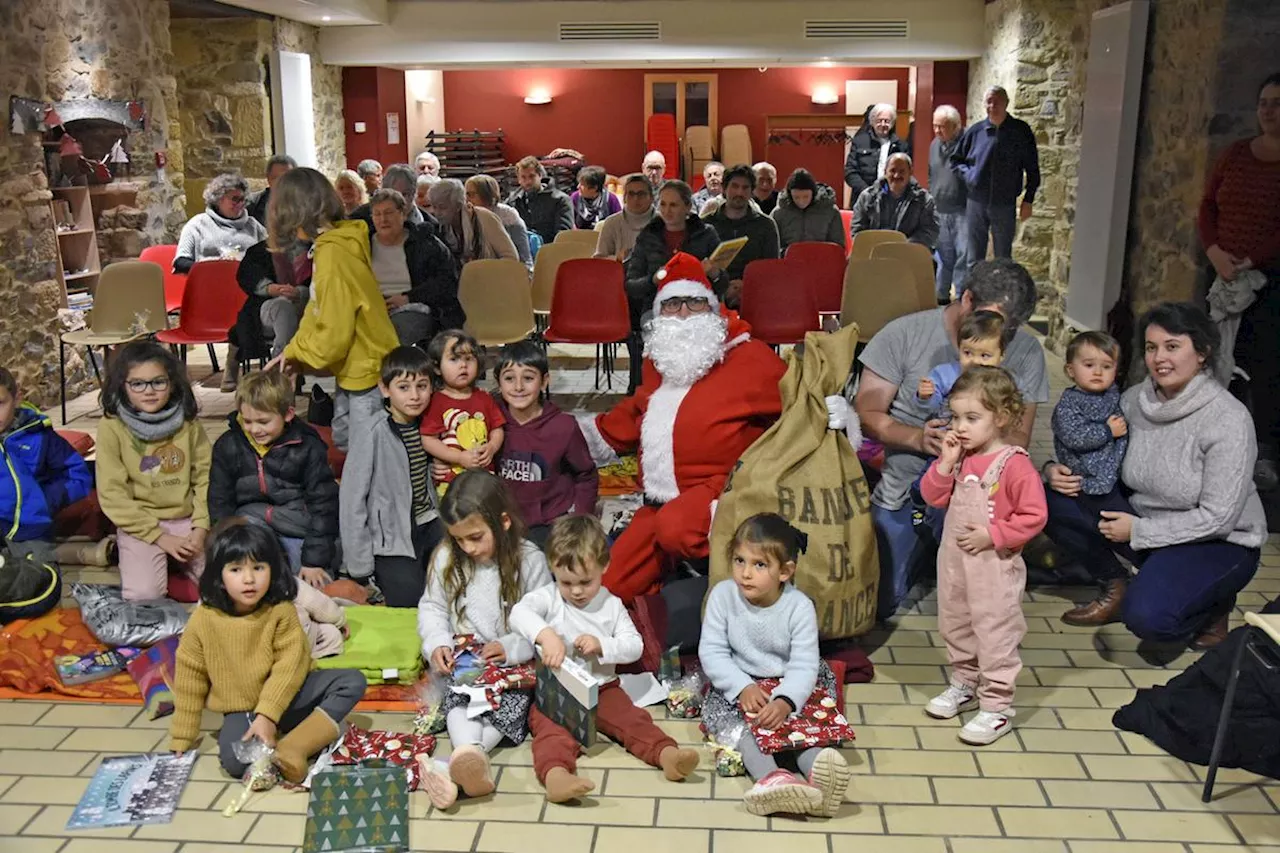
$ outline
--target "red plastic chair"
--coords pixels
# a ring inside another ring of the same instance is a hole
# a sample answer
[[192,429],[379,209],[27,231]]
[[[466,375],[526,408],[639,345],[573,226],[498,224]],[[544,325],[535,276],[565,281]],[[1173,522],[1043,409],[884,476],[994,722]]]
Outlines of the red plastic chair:
[[853,210],[840,210],[843,225],[845,238],[844,254],[847,261],[851,256],[853,243],[851,231],[853,220]]
[[187,345],[207,344],[214,374],[220,370],[212,344],[228,342],[229,330],[235,325],[237,316],[247,297],[238,284],[236,277],[239,261],[231,260],[210,260],[196,263],[190,270],[180,309],[178,327],[157,332],[158,341],[183,348],[179,352],[185,363]]
[[775,347],[785,344],[797,344],[803,342],[806,332],[820,330],[817,311],[812,291],[798,280],[795,267],[786,259],[763,259],[750,262],[745,268],[739,314],[752,328],[752,336]]
[[164,288],[166,308],[167,313],[174,313],[180,309],[187,281],[187,274],[174,272],[173,267],[177,246],[171,244],[146,247],[141,253],[139,260],[156,264],[161,267],[164,275]]
[[809,286],[819,313],[839,314],[841,309],[845,270],[847,263],[844,248],[834,243],[820,242],[798,242],[789,246],[784,259],[795,268],[795,275]]
[[544,334],[544,339],[551,343],[595,344],[597,348],[595,388],[599,389],[601,351],[602,345],[607,386],[611,391],[615,347],[631,335],[630,314],[624,284],[624,270],[622,264],[612,259],[579,258],[562,261],[558,269],[553,293],[549,327]]
[[679,178],[681,160],[679,142],[675,121],[675,115],[656,113],[650,116],[646,130],[646,140],[647,150],[657,150],[664,154],[666,165],[663,177],[667,179]]

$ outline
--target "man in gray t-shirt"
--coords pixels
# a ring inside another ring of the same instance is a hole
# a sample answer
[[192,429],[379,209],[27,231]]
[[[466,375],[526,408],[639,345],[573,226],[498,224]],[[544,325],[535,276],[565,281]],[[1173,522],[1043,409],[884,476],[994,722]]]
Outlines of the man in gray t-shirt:
[[1006,258],[975,265],[963,297],[945,308],[927,310],[896,319],[876,334],[859,357],[863,369],[855,405],[864,433],[885,445],[885,456],[880,479],[871,496],[873,522],[876,528],[882,569],[879,599],[880,619],[888,618],[905,596],[918,569],[933,560],[936,544],[932,546],[915,532],[908,503],[910,487],[937,454],[946,428],[945,421],[925,421],[929,411],[916,398],[917,383],[935,366],[957,360],[956,333],[962,319],[974,310],[993,310],[1005,315],[1007,327],[1015,330],[1001,364],[1013,376],[1028,406],[1024,420],[1010,437],[1014,443],[1027,446],[1038,405],[1049,401],[1049,388],[1043,350],[1038,340],[1020,327],[1029,317],[1036,301],[1035,283],[1021,266]]

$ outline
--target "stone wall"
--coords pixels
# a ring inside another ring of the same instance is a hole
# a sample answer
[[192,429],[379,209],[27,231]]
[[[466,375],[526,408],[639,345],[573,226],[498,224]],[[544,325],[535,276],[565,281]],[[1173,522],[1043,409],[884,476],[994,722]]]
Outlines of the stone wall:
[[[1125,335],[1133,316],[1158,301],[1202,296],[1206,263],[1195,231],[1195,217],[1204,182],[1217,151],[1232,140],[1256,132],[1256,91],[1266,58],[1280,53],[1280,4],[1272,0],[1152,0],[1122,301],[1113,317],[1113,330]],[[982,94],[988,85],[1001,84],[1011,92],[1011,111],[1031,124],[1039,141],[1043,180],[1033,218],[1021,226],[1014,255],[1030,269],[1040,288],[1040,311],[1048,320],[1050,346],[1060,351],[1071,331],[1063,326],[1063,312],[1069,275],[1091,15],[1122,0],[998,0],[986,7],[988,46],[982,57],[971,64],[970,115],[983,115]]]
[[274,45],[276,49],[308,54],[311,58],[311,78],[315,124],[316,168],[332,179],[345,166],[345,139],[343,123],[343,106],[341,66],[324,65],[320,60],[319,33],[318,28],[277,17],[274,29]]
[[175,75],[181,96],[179,115],[184,143],[185,173],[188,180],[210,179],[226,171],[239,171],[249,178],[262,179],[266,162],[273,152],[271,114],[267,80],[269,52],[272,48],[272,21],[254,18],[229,18],[225,19],[177,19],[171,25]]
[[[147,129],[130,133],[128,146],[133,163],[133,180],[141,185],[136,203],[146,214],[145,233],[151,242],[174,241],[184,220],[181,207],[182,177],[181,145],[173,120],[177,113],[176,88],[171,69],[168,3],[164,0],[5,0],[0,5],[0,91],[38,100],[89,98],[144,101],[148,116]],[[0,363],[14,372],[30,400],[45,406],[58,399],[58,309],[61,296],[56,277],[56,250],[40,134],[12,134],[7,119],[0,128],[0,306]],[[78,354],[68,350],[69,391],[74,392],[87,386],[85,367]],[[157,151],[167,151],[170,167],[158,171],[153,157]]]

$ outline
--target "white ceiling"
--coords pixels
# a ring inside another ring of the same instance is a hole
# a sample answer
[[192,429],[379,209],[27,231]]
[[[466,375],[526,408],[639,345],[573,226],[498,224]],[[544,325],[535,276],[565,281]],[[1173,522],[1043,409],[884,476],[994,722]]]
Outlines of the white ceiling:
[[366,26],[384,24],[389,21],[387,0],[219,0],[226,4],[320,27],[343,26]]

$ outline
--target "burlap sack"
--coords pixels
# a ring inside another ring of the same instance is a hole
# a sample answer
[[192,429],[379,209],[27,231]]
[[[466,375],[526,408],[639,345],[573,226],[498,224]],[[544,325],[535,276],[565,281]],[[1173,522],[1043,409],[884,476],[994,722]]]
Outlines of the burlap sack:
[[782,417],[742,455],[719,500],[710,536],[710,586],[733,575],[727,550],[738,524],[756,513],[775,512],[808,535],[808,550],[799,560],[795,584],[813,600],[818,612],[820,635],[825,639],[856,636],[870,630],[875,618],[879,572],[877,549],[870,514],[870,490],[855,451],[843,431],[829,430],[825,397],[841,393],[847,378],[857,340],[857,326],[848,326],[832,334],[810,332],[806,337],[803,356],[787,354],[788,369],[781,382]]

